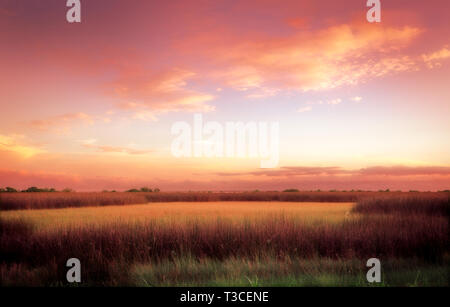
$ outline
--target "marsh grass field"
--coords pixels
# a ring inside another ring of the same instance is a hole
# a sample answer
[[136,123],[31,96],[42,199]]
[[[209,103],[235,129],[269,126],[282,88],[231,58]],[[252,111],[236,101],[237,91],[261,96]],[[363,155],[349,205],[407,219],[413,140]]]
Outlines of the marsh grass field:
[[[260,192],[256,193],[152,193],[45,193],[0,195],[0,277],[3,286],[72,286],[66,280],[66,260],[73,257],[79,258],[82,266],[82,283],[78,286],[448,286],[449,274],[449,193],[385,193],[367,192],[313,193],[309,192],[289,193]],[[366,281],[366,261],[370,258],[380,258],[382,266],[382,283],[371,284]]]

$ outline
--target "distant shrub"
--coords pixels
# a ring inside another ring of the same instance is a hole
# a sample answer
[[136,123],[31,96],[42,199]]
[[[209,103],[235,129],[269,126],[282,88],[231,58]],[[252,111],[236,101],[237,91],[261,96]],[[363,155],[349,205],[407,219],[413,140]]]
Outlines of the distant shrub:
[[6,189],[6,192],[10,193],[14,193],[18,192],[15,188],[9,187],[4,188]]
[[284,192],[299,192],[299,190],[294,188],[290,188],[292,189],[286,189],[282,191]]
[[140,190],[134,188],[126,191],[127,192],[131,192],[135,193],[136,192],[140,192]]
[[142,192],[153,192],[152,189],[145,187],[143,187],[139,190]]
[[41,188],[33,187],[29,187],[28,189],[21,191],[24,192],[55,192],[57,191],[53,188]]
[[76,192],[72,189],[70,188],[66,188],[61,191],[67,193],[74,192]]
[[155,188],[154,191],[155,192],[160,192],[160,189],[159,188]]

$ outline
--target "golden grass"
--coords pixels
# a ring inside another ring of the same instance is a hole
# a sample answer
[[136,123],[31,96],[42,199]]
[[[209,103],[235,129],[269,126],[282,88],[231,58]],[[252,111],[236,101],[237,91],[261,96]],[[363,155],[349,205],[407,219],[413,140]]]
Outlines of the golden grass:
[[2,218],[9,220],[24,220],[31,223],[39,231],[59,230],[66,228],[114,224],[125,224],[142,223],[153,221],[158,223],[171,222],[171,223],[192,221],[193,220],[205,222],[221,219],[235,221],[261,219],[276,215],[286,215],[304,222],[311,223],[323,221],[330,222],[339,222],[346,219],[355,203],[336,203],[314,202],[303,203],[293,202],[253,202],[207,202],[199,203],[187,202],[165,203],[153,203],[123,206],[84,207],[74,208],[26,210],[1,211]]

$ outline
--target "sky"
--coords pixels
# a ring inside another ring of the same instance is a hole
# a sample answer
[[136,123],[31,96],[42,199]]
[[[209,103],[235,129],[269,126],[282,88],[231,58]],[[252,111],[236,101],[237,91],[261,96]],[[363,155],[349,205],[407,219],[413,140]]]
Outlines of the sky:
[[[68,23],[65,16],[68,9],[64,0],[31,1],[19,0],[0,0],[0,187],[11,186],[23,189],[30,186],[64,188],[69,187],[78,191],[119,190],[145,186],[158,187],[162,190],[222,190],[341,189],[441,190],[450,188],[450,23],[447,0],[415,1],[381,1],[381,23],[368,23],[366,1],[215,0],[165,1],[81,0],[81,23]],[[195,114],[201,114],[204,122],[263,122],[279,124],[279,161],[275,168],[260,168],[260,157],[175,157],[171,149],[176,135],[172,134],[172,126],[179,121],[193,124]]]

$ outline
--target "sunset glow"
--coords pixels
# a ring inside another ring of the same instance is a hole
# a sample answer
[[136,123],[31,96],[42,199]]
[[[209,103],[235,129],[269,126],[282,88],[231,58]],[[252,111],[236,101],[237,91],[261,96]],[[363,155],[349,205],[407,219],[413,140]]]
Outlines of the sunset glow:
[[[78,191],[121,190],[143,186],[158,187],[162,190],[279,190],[287,188],[337,190],[441,190],[450,188],[450,21],[447,1],[383,1],[381,23],[367,23],[365,0],[336,1],[223,0],[205,1],[82,1],[82,23],[72,24],[65,21],[65,0],[25,1],[0,0],[0,186],[73,188]],[[171,151],[173,123],[181,121],[193,124],[194,114],[202,114],[204,121],[227,122],[279,122],[279,162],[277,168],[261,169],[259,157],[174,157]]]

